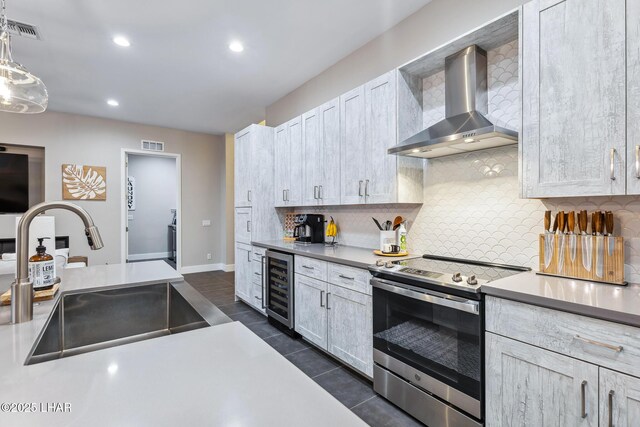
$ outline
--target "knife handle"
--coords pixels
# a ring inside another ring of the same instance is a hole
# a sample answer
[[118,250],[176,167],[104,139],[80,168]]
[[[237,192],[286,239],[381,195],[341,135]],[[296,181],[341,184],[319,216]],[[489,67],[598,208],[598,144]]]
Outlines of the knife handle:
[[610,211],[606,211],[605,214],[605,223],[606,231],[607,235],[613,235],[613,231],[614,223],[613,213]]
[[558,228],[559,214],[555,216],[553,224],[552,231],[553,233],[557,233],[556,232]]
[[603,220],[602,222],[603,217],[602,212],[598,211],[596,211],[592,213],[592,231],[597,235],[601,235],[603,230]]
[[557,215],[558,221],[558,229],[560,233],[564,233],[566,224],[565,221],[565,215],[564,211],[559,211]]
[[568,230],[570,233],[574,233],[575,227],[575,213],[574,211],[570,211],[566,216]]
[[551,212],[550,210],[546,210],[544,214],[544,229],[545,231],[549,231],[551,226]]
[[578,216],[578,221],[579,229],[581,233],[586,233],[587,231],[588,218],[586,210],[580,210]]

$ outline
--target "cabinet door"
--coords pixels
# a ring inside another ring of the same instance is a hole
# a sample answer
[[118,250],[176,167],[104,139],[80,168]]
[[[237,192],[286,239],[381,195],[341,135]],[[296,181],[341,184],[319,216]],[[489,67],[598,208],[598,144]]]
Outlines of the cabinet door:
[[367,295],[330,284],[327,299],[327,310],[329,314],[328,327],[328,334],[329,352],[369,376],[373,376],[373,358],[372,354],[373,348],[372,338],[373,334],[372,307],[372,297]]
[[523,5],[522,73],[523,127],[521,134],[523,193],[525,197],[542,197],[616,195],[625,193],[626,170],[625,39],[625,0],[595,1],[573,0],[535,0]]
[[365,162],[367,158],[367,141],[365,131],[365,106],[364,85],[345,94],[340,97],[341,131],[341,149],[340,153],[341,169],[341,204],[365,204],[364,189],[364,182],[366,178],[366,171]]
[[367,147],[365,151],[366,157],[367,172],[366,179],[368,180],[366,194],[367,203],[386,203],[395,202],[396,175],[397,171],[397,156],[387,154],[387,149],[395,145],[397,140],[396,111],[396,84],[395,71],[391,71],[365,85],[366,123],[366,133]]
[[252,293],[251,288],[252,284],[251,275],[251,246],[237,243],[235,249],[235,294],[240,298],[247,302],[252,303],[251,299]]
[[304,160],[303,175],[303,184],[302,197],[303,205],[309,206],[319,204],[318,192],[322,174],[321,169],[323,161],[323,153],[320,135],[320,116],[317,108],[302,115],[303,143],[303,156]]
[[536,426],[554,427],[577,426],[598,427],[598,367],[578,360],[491,333],[486,333],[485,351],[486,371],[486,426],[521,427]]
[[235,207],[247,207],[251,206],[250,198],[251,182],[251,147],[250,140],[251,134],[246,130],[236,134],[234,145],[234,175],[235,197]]
[[294,308],[295,330],[308,340],[312,342],[323,349],[327,349],[327,311],[325,307],[325,301],[327,289],[327,283],[297,274],[295,276]]
[[288,136],[288,130],[287,123],[279,126],[275,129],[274,152],[274,170],[275,206],[280,207],[287,206],[286,197],[286,192],[290,185],[290,175],[291,155],[290,142]]
[[292,206],[298,206],[302,205],[303,184],[303,164],[304,160],[303,155],[303,137],[301,117],[297,117],[287,122],[288,134],[288,142],[290,150],[289,179],[289,184],[286,195],[287,201],[287,205]]
[[637,426],[640,422],[640,379],[602,368],[600,368],[600,397],[599,401],[600,407],[600,426],[605,426],[628,427]]
[[321,126],[320,130],[322,145],[322,154],[319,160],[320,175],[321,179],[320,183],[319,194],[320,204],[325,205],[340,205],[340,109],[339,98],[335,98],[319,107],[319,113],[321,117]]
[[627,23],[626,27],[627,33],[627,114],[630,119],[627,123],[627,193],[636,195],[640,194],[640,120],[636,119],[640,116],[640,0],[626,0],[627,13],[626,15]]
[[235,226],[235,241],[247,244],[250,244],[252,240],[251,226],[252,226],[252,208],[236,208],[235,211],[234,228]]

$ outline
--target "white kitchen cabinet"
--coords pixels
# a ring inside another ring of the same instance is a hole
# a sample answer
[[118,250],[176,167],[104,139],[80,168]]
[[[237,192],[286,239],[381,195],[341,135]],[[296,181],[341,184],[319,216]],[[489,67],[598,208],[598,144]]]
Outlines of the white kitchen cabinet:
[[234,148],[234,180],[235,202],[236,207],[251,207],[251,175],[252,161],[251,130],[251,126],[239,132],[235,135]]
[[240,208],[236,208],[235,211],[234,225],[235,235],[235,241],[247,244],[251,244],[251,231],[252,213],[252,209],[248,207],[244,207]]
[[486,426],[522,427],[533,426],[557,427],[574,426],[598,426],[598,367],[594,365],[491,333],[486,333]]
[[340,201],[340,164],[339,160],[340,144],[340,110],[339,99],[336,98],[302,115],[303,159],[303,183],[302,200],[304,205],[338,205]]
[[266,249],[254,246],[252,247],[251,262],[251,281],[252,285],[251,300],[251,304],[259,311],[266,314],[266,310],[264,298],[265,293],[264,272],[264,268],[266,253]]
[[341,148],[340,153],[341,169],[341,204],[388,203],[418,203],[422,201],[423,160],[389,155],[386,151],[398,143],[397,108],[397,71],[391,71],[345,94],[340,97],[341,123]]
[[329,284],[327,296],[328,326],[328,351],[345,362],[369,376],[373,376],[373,358],[372,354],[373,344],[372,297],[334,284]]
[[600,393],[599,402],[600,426],[605,426],[628,427],[637,426],[640,422],[640,379],[638,378],[602,368],[600,368]]
[[[522,29],[522,62],[521,66],[523,114],[523,126],[521,131],[522,169],[522,193],[526,197],[588,196],[625,194],[627,177],[626,158],[635,159],[636,123],[630,123],[629,155],[627,153],[626,124],[626,76],[630,71],[629,88],[637,94],[630,97],[630,112],[637,112],[638,49],[632,47],[638,44],[638,14],[630,16],[629,64],[627,69],[625,45],[625,0],[598,1],[594,0],[533,0],[523,6]],[[629,9],[638,11],[637,0],[631,0]],[[633,185],[636,193],[640,186]]]
[[251,304],[253,295],[251,274],[252,272],[251,251],[252,249],[250,245],[239,243],[235,243],[235,292],[236,296]]
[[295,303],[294,307],[295,325],[295,330],[308,340],[323,349],[327,349],[327,320],[328,316],[325,304],[325,300],[327,291],[327,283],[319,280],[304,276],[300,274],[295,274]]
[[302,205],[302,183],[303,179],[302,175],[303,165],[302,124],[302,118],[299,116],[279,126],[275,130],[275,207],[298,206]]
[[626,0],[626,23],[627,39],[626,37],[627,71],[626,75],[627,81],[627,118],[627,160],[627,194],[631,194],[636,195],[640,194],[640,121],[636,119],[640,116],[640,0]]

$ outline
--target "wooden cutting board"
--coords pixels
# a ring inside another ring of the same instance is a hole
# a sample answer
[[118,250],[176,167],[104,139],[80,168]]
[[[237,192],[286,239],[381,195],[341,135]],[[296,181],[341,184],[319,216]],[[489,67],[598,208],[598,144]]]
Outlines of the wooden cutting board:
[[375,255],[389,257],[402,257],[407,256],[410,254],[408,252],[390,253],[385,253],[379,250],[374,250],[373,252]]
[[[57,292],[59,288],[59,283],[56,283],[52,288],[45,290],[36,291],[34,294],[34,302],[46,301],[47,300],[52,300]],[[10,305],[11,301],[11,289],[10,289],[0,296],[0,305],[4,306],[6,305]]]

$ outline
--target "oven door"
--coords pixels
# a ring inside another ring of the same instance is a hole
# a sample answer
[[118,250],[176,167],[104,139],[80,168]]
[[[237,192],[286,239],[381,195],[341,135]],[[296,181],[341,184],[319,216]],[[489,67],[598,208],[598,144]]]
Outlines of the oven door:
[[470,300],[373,277],[371,281],[373,288],[373,327],[374,359],[376,363],[477,418],[482,419],[481,397],[483,380],[482,345],[482,319],[480,315],[480,301]]

